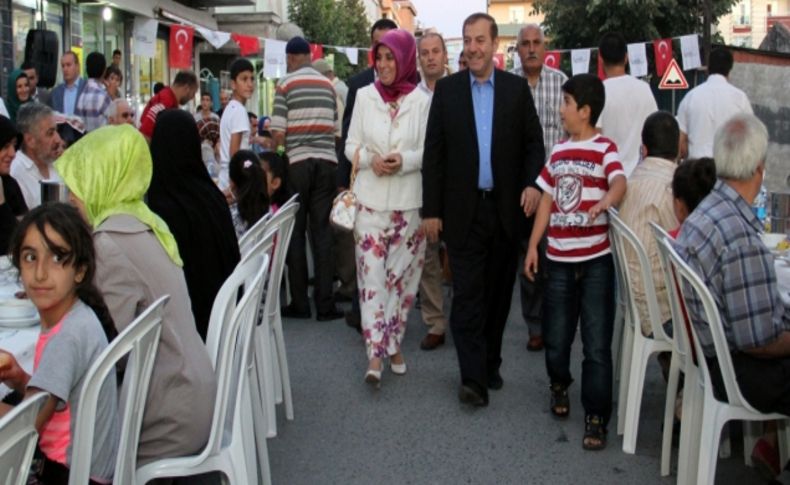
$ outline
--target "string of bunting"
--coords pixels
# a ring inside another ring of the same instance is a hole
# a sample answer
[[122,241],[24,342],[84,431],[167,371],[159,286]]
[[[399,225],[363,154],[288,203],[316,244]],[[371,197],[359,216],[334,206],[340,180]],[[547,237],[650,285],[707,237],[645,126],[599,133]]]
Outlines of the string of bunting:
[[[651,41],[632,43],[627,45],[630,74],[636,77],[643,77],[649,74],[649,64],[646,45],[651,44],[653,48],[655,71],[659,77],[663,76],[673,57],[673,40],[679,40],[683,70],[686,71],[702,67],[700,52],[698,34],[691,34],[681,36],[659,39]],[[559,69],[564,53],[570,53],[572,75],[589,72],[591,53],[598,48],[582,48],[578,49],[558,49],[546,51],[544,62],[547,66]],[[597,69],[599,77],[603,77],[603,67],[601,57],[597,56]],[[520,58],[515,54],[514,59],[514,67],[521,67]]]
[[[260,54],[263,40],[264,68],[264,76],[274,78],[283,76],[286,70],[285,55],[286,42],[274,39],[212,30],[198,25],[166,22],[145,17],[135,17],[133,29],[133,54],[145,57],[154,57],[156,52],[156,33],[160,22],[170,28],[169,54],[171,67],[179,69],[191,68],[195,30],[215,48],[219,49],[232,40],[239,48],[242,56]],[[649,72],[649,63],[646,45],[652,43],[655,72],[659,77],[663,75],[673,57],[673,41],[679,39],[683,71],[688,71],[702,66],[700,54],[698,34],[686,35],[628,44],[630,74],[637,77],[647,76]],[[589,72],[591,55],[596,48],[580,48],[578,49],[555,49],[546,52],[544,62],[548,67],[559,68],[564,54],[570,53],[572,75]],[[357,65],[359,61],[359,51],[371,52],[369,48],[330,45],[326,44],[311,44],[311,58],[315,60],[323,57],[325,49],[331,49],[346,56],[352,65]],[[599,77],[603,77],[603,68],[601,59],[598,55],[597,68]],[[514,67],[520,67],[520,57],[514,55]],[[368,54],[368,64],[372,63]]]

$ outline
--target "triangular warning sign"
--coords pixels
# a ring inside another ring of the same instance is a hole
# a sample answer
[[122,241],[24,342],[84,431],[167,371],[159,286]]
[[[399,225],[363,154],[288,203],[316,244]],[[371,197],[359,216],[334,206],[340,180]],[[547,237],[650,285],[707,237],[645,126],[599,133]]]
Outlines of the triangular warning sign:
[[659,89],[665,90],[682,89],[688,89],[688,84],[686,79],[676,60],[673,58],[668,65],[659,85]]

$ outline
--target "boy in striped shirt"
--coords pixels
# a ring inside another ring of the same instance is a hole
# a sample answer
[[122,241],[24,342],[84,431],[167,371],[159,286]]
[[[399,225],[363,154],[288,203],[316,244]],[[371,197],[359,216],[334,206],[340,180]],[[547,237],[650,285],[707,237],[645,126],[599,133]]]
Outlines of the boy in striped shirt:
[[582,396],[586,426],[583,443],[584,449],[597,450],[606,446],[606,429],[612,409],[612,364],[611,347],[615,306],[614,295],[614,265],[609,243],[607,209],[620,203],[626,191],[626,180],[615,143],[599,134],[594,127],[604,106],[605,94],[603,84],[595,75],[583,74],[572,77],[562,86],[563,100],[560,111],[564,128],[571,138],[554,146],[550,158],[537,180],[537,184],[544,191],[537,211],[524,268],[528,278],[533,280],[538,270],[538,244],[548,227],[548,267],[539,269],[548,273],[548,282],[544,292],[543,336],[546,350],[546,364],[551,383],[551,411],[557,417],[566,418],[570,409],[567,388],[572,382],[569,366],[571,347],[579,320],[583,343]]

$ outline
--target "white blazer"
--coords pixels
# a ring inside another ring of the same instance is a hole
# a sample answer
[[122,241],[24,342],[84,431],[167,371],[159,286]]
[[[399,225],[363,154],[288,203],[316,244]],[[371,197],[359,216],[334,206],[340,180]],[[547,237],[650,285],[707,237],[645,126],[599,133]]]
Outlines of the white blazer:
[[[359,149],[358,173],[352,189],[361,205],[376,210],[408,210],[422,208],[422,187],[421,170],[427,120],[431,102],[429,96],[417,88],[401,99],[399,110],[394,119],[390,117],[388,104],[384,102],[372,83],[358,91],[345,148],[346,157],[352,161],[355,153]],[[398,152],[402,158],[402,167],[396,174],[379,177],[372,170],[371,163],[375,153],[381,156]]]

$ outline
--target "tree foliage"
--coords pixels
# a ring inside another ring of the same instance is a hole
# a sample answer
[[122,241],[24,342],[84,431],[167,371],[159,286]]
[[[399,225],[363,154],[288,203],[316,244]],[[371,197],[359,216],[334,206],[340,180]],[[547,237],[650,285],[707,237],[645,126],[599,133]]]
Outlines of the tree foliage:
[[[545,14],[544,25],[547,35],[551,37],[553,46],[557,48],[579,48],[596,46],[601,36],[606,32],[615,31],[621,32],[628,42],[648,41],[654,39],[703,32],[703,24],[704,0],[536,0],[534,4],[535,11]],[[711,13],[713,21],[730,11],[737,0],[709,0],[711,5]]]
[[[369,25],[362,0],[290,0],[288,7],[289,21],[294,23],[302,29],[308,41],[319,44],[365,48],[369,46]],[[355,66],[351,65],[345,55],[339,53],[335,53],[335,72],[338,77],[345,78],[365,68],[365,56],[362,50],[359,57],[359,64]]]

